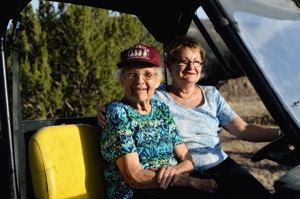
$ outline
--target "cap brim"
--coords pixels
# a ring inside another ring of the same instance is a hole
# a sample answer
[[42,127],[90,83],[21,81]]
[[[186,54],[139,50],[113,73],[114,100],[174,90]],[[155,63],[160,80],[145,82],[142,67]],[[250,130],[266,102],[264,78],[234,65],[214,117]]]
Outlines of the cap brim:
[[138,60],[128,60],[124,62],[119,62],[117,65],[118,68],[122,68],[123,67],[127,64],[136,62],[137,63],[146,63],[151,64],[157,67],[160,67],[160,65],[156,65],[158,64],[150,61],[146,61],[142,60],[144,61]]

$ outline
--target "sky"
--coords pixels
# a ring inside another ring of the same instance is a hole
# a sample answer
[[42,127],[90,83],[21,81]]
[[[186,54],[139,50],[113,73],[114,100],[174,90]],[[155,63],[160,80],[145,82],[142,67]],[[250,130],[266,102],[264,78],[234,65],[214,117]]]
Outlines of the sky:
[[[197,15],[200,17],[198,18],[204,19],[208,18],[207,17],[203,10],[202,9],[199,9],[198,13],[197,11]],[[38,9],[38,5],[39,1],[37,0],[32,0],[31,2],[33,7],[33,11],[34,10]],[[58,3],[54,2],[54,6],[57,6],[57,4]]]

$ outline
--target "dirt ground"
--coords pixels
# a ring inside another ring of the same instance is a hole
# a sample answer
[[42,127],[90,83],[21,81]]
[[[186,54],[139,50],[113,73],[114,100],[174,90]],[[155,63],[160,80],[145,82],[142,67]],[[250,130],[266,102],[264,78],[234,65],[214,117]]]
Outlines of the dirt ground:
[[[235,160],[245,168],[249,170],[263,185],[273,193],[274,191],[273,185],[275,181],[283,175],[287,171],[292,168],[284,166],[278,164],[272,161],[268,160],[263,160],[258,162],[254,162],[250,159],[253,154],[268,143],[253,143],[240,140],[237,139],[226,131],[222,130],[220,134],[223,149]],[[221,94],[226,100],[231,107],[246,121],[249,123],[253,123],[273,126],[277,126],[273,119],[270,115],[246,77],[241,77],[236,79],[231,79],[226,82],[219,87],[219,90]]]

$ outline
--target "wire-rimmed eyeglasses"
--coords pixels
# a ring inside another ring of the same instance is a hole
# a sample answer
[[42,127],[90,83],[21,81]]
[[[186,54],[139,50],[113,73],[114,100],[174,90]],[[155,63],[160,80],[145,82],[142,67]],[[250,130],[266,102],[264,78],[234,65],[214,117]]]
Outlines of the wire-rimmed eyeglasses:
[[122,74],[128,79],[132,79],[136,78],[140,75],[142,75],[143,79],[146,80],[150,80],[154,78],[157,74],[157,73],[146,71],[145,71],[141,73],[133,71],[129,71],[131,72],[123,72]]
[[203,62],[201,61],[195,60],[193,61],[181,59],[177,60],[178,59],[174,59],[173,62],[174,63],[175,63],[181,66],[186,66],[190,64],[193,64],[194,67],[201,67],[203,66]]

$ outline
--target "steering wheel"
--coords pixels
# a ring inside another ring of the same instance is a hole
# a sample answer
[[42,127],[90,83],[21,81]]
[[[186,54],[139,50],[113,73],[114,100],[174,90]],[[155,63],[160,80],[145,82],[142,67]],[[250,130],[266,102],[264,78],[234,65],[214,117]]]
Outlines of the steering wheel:
[[295,150],[291,149],[291,145],[286,135],[284,135],[271,142],[256,152],[251,158],[252,162],[257,162],[264,159],[268,159],[283,165],[288,166],[294,166],[298,164],[300,164],[299,163],[295,157],[296,153]]

